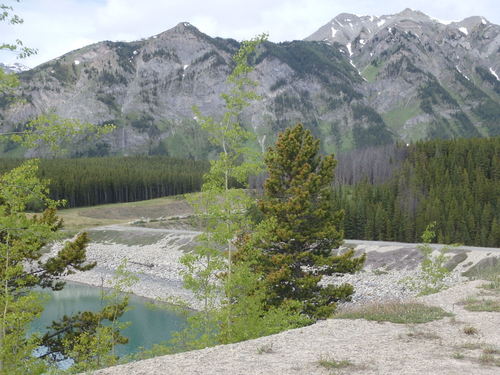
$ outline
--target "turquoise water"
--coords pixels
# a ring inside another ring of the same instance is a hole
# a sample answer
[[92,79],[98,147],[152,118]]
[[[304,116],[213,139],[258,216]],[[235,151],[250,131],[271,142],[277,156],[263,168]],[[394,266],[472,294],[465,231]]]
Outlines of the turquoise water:
[[[125,322],[132,322],[130,326],[123,330],[122,334],[130,340],[126,345],[117,345],[117,354],[121,356],[138,352],[141,347],[150,348],[153,344],[163,342],[169,339],[172,333],[182,328],[186,320],[172,311],[160,309],[152,309],[146,305],[147,300],[136,296],[132,296],[129,304],[132,310],[126,312],[119,320]],[[64,315],[69,315],[81,311],[98,311],[102,308],[100,288],[78,284],[68,283],[62,291],[50,292],[51,298],[47,304],[41,317],[32,324],[33,331],[44,332],[44,328]]]

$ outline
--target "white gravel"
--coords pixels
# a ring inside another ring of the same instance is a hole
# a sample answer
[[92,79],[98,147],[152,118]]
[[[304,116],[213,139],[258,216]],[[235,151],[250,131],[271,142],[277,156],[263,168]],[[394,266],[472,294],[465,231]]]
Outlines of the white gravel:
[[[204,374],[332,374],[331,370],[318,365],[320,360],[348,360],[354,365],[334,373],[388,374],[498,374],[498,367],[481,364],[478,359],[481,354],[480,349],[461,349],[466,344],[486,344],[500,347],[500,313],[472,313],[466,311],[456,302],[477,291],[478,282],[462,284],[460,273],[464,269],[461,263],[447,279],[447,283],[451,288],[439,294],[418,299],[426,303],[437,305],[456,314],[455,320],[446,319],[420,325],[416,327],[387,323],[370,322],[363,320],[326,320],[310,326],[240,343],[156,358],[97,371],[96,374]],[[182,288],[179,259],[185,250],[193,245],[197,232],[166,230],[161,240],[151,245],[133,246],[114,243],[91,243],[87,250],[88,259],[99,263],[93,270],[68,276],[68,280],[99,286],[106,285],[123,258],[128,260],[127,268],[138,275],[140,280],[132,289],[132,293],[149,298],[163,298],[180,297],[193,303],[190,293]],[[408,277],[419,277],[419,251],[409,244],[375,243],[358,244],[357,249],[368,253],[367,267],[358,274],[325,277],[323,283],[351,283],[355,288],[352,304],[397,300],[412,300],[418,292],[407,287],[401,280]],[[491,249],[477,249],[463,263],[475,262],[491,254]],[[467,324],[479,329],[477,337],[469,337],[462,332]],[[109,227],[104,230],[125,232],[128,227]],[[464,359],[456,358],[455,353],[463,355]],[[51,250],[57,251],[59,244]]]
[[[467,312],[457,303],[462,299],[478,293],[479,282],[470,282],[466,284],[459,284],[441,293],[418,300],[425,303],[438,304],[457,315],[453,318],[448,318],[423,324],[413,325],[374,322],[363,320],[329,319],[312,325],[249,341],[149,359],[96,371],[97,375],[161,375],[165,374],[206,375],[255,375],[259,374],[302,375],[318,374],[409,375],[498,375],[498,367],[481,361],[482,347],[500,347],[500,313]],[[343,369],[326,368],[320,364],[320,360],[333,361],[349,361],[350,365]],[[479,332],[472,336],[465,333],[463,328],[473,326]]]
[[[183,268],[178,259],[194,245],[195,238],[200,232],[182,230],[141,228],[113,225],[94,229],[112,233],[133,232],[162,234],[161,240],[150,245],[128,245],[111,242],[99,243],[91,242],[87,248],[87,260],[97,262],[97,266],[90,271],[80,272],[64,277],[65,280],[97,286],[110,286],[111,279],[117,267],[126,259],[127,269],[138,276],[140,280],[130,289],[134,294],[147,298],[164,300],[181,299],[196,309],[199,305],[193,298],[191,293],[183,288],[180,272]],[[323,284],[337,284],[348,283],[353,285],[355,290],[352,300],[353,304],[393,300],[401,300],[416,296],[419,291],[411,289],[400,280],[407,278],[418,278],[420,273],[418,245],[407,244],[378,243],[371,241],[354,243],[350,241],[350,245],[355,245],[357,250],[368,254],[367,264],[362,272],[354,274],[345,274],[324,277]],[[459,275],[464,270],[458,266],[445,280],[446,285],[450,286],[466,279]],[[468,254],[467,263],[475,263],[493,250],[482,248]],[[63,245],[58,244],[52,248],[52,255]],[[379,267],[382,261],[385,267]]]
[[[133,246],[108,242],[104,243],[90,243],[87,247],[87,258],[89,262],[97,262],[97,266],[90,271],[78,272],[64,277],[65,280],[96,286],[110,287],[112,278],[117,267],[125,260],[127,270],[133,272],[140,280],[131,288],[131,292],[139,296],[154,299],[168,300],[181,298],[193,307],[197,307],[191,293],[182,287],[182,279],[180,273],[182,269],[179,259],[184,253],[183,249],[186,249],[193,245],[194,239],[198,233],[185,231],[167,231],[161,240],[151,245]],[[51,254],[55,253],[62,247],[62,243],[58,243],[52,249]]]

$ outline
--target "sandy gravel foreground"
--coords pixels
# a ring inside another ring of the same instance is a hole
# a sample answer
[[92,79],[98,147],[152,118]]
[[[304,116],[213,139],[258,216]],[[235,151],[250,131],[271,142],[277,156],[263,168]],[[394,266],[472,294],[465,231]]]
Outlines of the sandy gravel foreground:
[[[481,292],[477,287],[483,282],[475,281],[458,285],[438,294],[417,299],[427,304],[438,305],[455,314],[455,318],[448,318],[424,324],[412,325],[370,322],[365,320],[332,319],[319,322],[311,326],[288,331],[282,333],[245,342],[155,358],[96,371],[99,375],[129,374],[133,375],[146,374],[301,374],[453,374],[461,375],[472,374],[499,374],[499,367],[482,364],[479,360],[481,349],[465,349],[463,346],[473,348],[481,344],[500,347],[500,313],[467,312],[458,302],[467,297]],[[318,364],[319,359],[350,360],[355,365],[339,370],[326,369]],[[478,333],[472,336],[463,333],[466,326],[477,328]],[[461,353],[462,358],[458,358],[457,353]]]

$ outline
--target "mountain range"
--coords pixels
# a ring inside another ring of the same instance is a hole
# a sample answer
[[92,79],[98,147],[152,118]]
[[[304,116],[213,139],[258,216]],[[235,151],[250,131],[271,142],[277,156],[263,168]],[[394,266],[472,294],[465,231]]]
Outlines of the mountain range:
[[[259,83],[255,91],[262,97],[241,114],[241,122],[256,133],[259,146],[263,149],[273,142],[279,131],[300,121],[317,135],[325,152],[335,152],[402,141],[406,143],[429,138],[481,137],[500,135],[500,27],[482,17],[470,17],[458,22],[442,22],[410,8],[396,14],[378,17],[341,13],[304,40],[276,43],[266,42],[259,46],[251,62],[255,68],[250,77]],[[232,69],[231,57],[240,46],[236,40],[210,37],[184,21],[170,30],[140,41],[128,42],[104,41],[73,51],[30,70],[19,73],[21,83],[16,92],[21,101],[0,96],[1,129],[19,129],[31,118],[43,112],[53,111],[62,116],[100,124],[115,123],[118,129],[101,142],[79,146],[72,154],[81,156],[109,154],[160,153],[177,157],[204,158],[212,152],[193,115],[192,106],[197,105],[203,114],[218,117],[224,110],[220,94],[229,89],[226,80]],[[2,151],[13,154],[21,152],[12,145],[4,144]]]

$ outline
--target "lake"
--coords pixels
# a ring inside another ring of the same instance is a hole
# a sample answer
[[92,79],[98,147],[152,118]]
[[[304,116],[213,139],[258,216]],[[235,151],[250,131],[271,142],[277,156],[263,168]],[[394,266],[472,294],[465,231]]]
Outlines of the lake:
[[[172,311],[161,309],[152,309],[146,305],[148,300],[131,295],[129,306],[133,308],[124,314],[119,320],[125,322],[132,322],[130,326],[123,330],[122,334],[130,340],[126,345],[117,345],[117,354],[121,356],[138,352],[142,347],[148,349],[154,344],[163,342],[170,339],[172,333],[181,329],[184,325],[185,319]],[[48,292],[52,297],[47,304],[41,317],[31,324],[33,331],[44,332],[44,328],[64,315],[69,315],[81,311],[99,311],[102,306],[100,288],[73,283],[67,283],[62,291]]]

